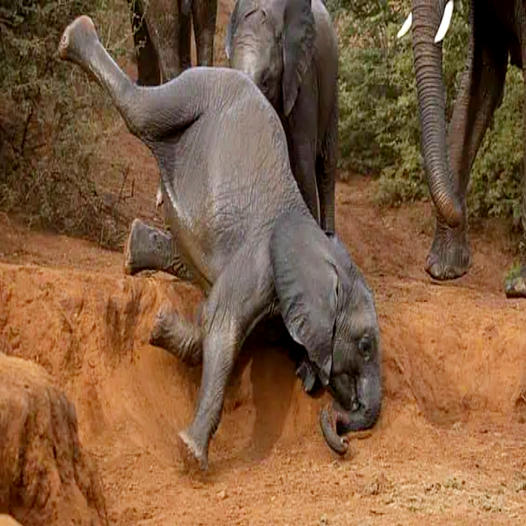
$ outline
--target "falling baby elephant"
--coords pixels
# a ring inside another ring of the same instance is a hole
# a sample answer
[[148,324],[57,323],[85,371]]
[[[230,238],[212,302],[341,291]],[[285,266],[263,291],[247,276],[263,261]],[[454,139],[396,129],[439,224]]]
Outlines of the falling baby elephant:
[[207,469],[209,442],[220,421],[226,385],[245,338],[260,320],[280,315],[290,336],[305,349],[305,362],[334,397],[333,405],[323,410],[320,421],[328,446],[340,453],[346,452],[346,432],[373,427],[379,415],[381,404],[381,384],[379,331],[373,296],[362,275],[336,236],[327,237],[308,211],[290,169],[286,138],[277,114],[261,92],[243,73],[229,69],[192,67],[173,80],[158,87],[140,87],[131,82],[101,45],[91,19],[82,15],[66,28],[59,46],[60,57],[80,65],[109,94],[130,130],[150,148],[158,163],[167,219],[174,240],[173,257],[182,261],[206,294],[198,327],[171,316],[163,318],[186,345],[186,358],[203,363],[202,379],[193,421],[179,436],[186,458]]

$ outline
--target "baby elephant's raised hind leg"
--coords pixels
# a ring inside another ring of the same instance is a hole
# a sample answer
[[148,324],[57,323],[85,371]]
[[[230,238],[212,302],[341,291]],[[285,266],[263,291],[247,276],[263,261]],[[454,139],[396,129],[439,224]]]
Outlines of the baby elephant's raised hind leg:
[[58,50],[59,55],[62,59],[72,61],[84,69],[109,94],[130,130],[150,147],[167,136],[173,134],[179,129],[183,129],[197,119],[203,110],[202,101],[207,99],[201,94],[201,88],[206,89],[205,81],[181,76],[163,85],[149,88],[138,86],[124,73],[107,52],[100,42],[92,20],[86,16],[80,16],[67,26],[62,36]]
[[203,341],[201,328],[197,325],[188,322],[180,316],[169,307],[162,307],[156,317],[155,323],[150,338],[150,344],[163,348],[184,362],[190,365],[196,365],[200,363],[202,359],[202,355]]

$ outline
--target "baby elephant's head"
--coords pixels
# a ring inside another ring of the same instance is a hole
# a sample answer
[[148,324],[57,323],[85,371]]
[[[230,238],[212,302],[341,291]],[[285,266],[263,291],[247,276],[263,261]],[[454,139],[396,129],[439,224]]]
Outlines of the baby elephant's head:
[[373,295],[360,271],[352,261],[346,249],[335,235],[326,236],[312,218],[294,214],[286,214],[280,218],[274,230],[271,243],[271,255],[275,285],[282,316],[288,331],[294,340],[305,348],[307,361],[303,370],[305,387],[309,389],[313,383],[311,370],[334,397],[332,407],[322,410],[320,421],[324,436],[329,446],[342,455],[347,449],[346,433],[371,428],[377,421],[381,407],[381,360],[379,330]]

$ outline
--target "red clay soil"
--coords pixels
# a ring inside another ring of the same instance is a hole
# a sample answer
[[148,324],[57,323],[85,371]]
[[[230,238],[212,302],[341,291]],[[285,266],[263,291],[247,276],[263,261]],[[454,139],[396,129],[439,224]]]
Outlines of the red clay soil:
[[9,512],[23,524],[40,525],[44,526],[52,523],[98,525],[107,524],[104,500],[99,479],[91,463],[82,450],[78,440],[76,412],[73,406],[62,392],[54,386],[51,378],[42,368],[32,362],[0,353],[0,455],[0,512]]
[[[422,203],[384,211],[374,206],[374,183],[362,177],[337,187],[338,229],[375,291],[383,342],[384,410],[375,430],[352,441],[350,455],[339,460],[327,448],[318,429],[318,410],[325,399],[313,400],[304,394],[283,351],[262,346],[245,352],[230,387],[220,428],[211,445],[209,473],[205,477],[185,475],[176,445],[176,434],[191,418],[200,379],[200,369],[188,369],[169,354],[147,344],[155,313],[168,300],[185,316],[192,316],[201,295],[192,287],[161,274],[130,278],[122,274],[122,257],[85,242],[47,234],[32,233],[3,218],[0,240],[0,351],[37,362],[47,370],[76,406],[81,444],[98,465],[110,523],[119,525],[180,524],[372,524],[522,524],[526,507],[526,373],[525,302],[504,299],[501,279],[513,260],[505,229],[489,222],[472,234],[474,265],[468,277],[439,286],[421,270],[432,233],[430,204]],[[155,170],[151,167],[151,196],[155,190]]]

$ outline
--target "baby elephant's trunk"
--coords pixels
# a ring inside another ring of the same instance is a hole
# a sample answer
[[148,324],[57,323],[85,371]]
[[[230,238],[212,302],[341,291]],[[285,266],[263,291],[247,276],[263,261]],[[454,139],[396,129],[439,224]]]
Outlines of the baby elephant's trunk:
[[372,370],[371,374],[363,373],[356,383],[356,398],[350,410],[344,410],[336,400],[331,406],[322,409],[320,415],[320,426],[327,443],[332,450],[339,454],[344,454],[348,447],[348,440],[344,435],[353,431],[362,431],[372,428],[378,420],[381,408],[381,386],[379,374]]

